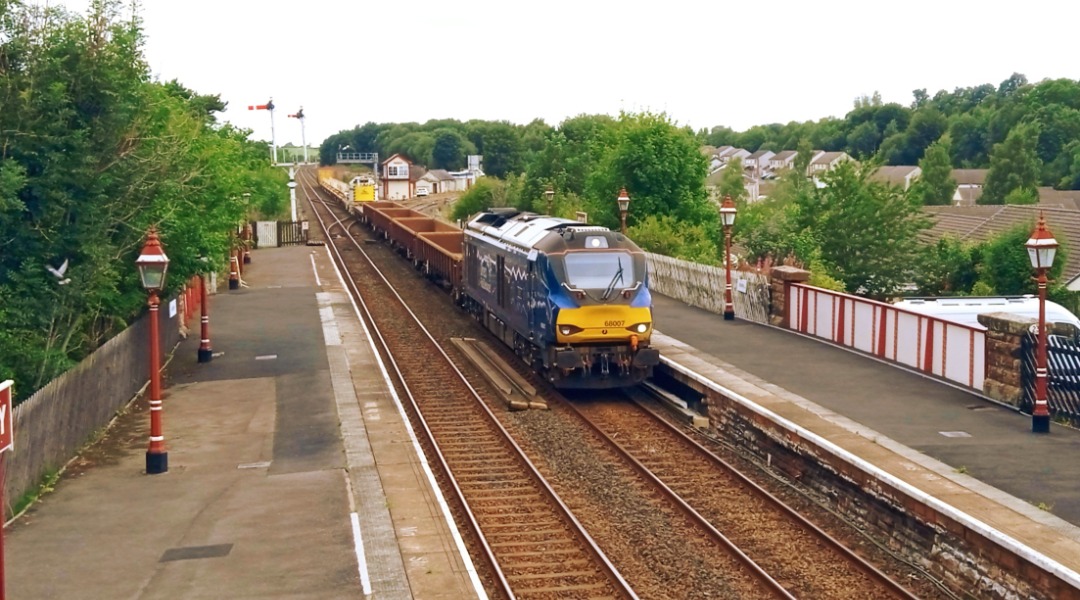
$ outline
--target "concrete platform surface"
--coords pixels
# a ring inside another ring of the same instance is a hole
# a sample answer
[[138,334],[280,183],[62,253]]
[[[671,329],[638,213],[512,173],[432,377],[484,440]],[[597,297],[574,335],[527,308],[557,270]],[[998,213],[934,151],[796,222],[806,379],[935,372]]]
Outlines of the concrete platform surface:
[[198,364],[199,314],[190,321],[191,333],[176,349],[163,384],[163,426],[169,458],[168,473],[144,474],[150,415],[144,400],[135,403],[117,422],[104,442],[73,463],[55,489],[5,529],[6,586],[11,598],[477,598],[478,583],[427,469],[384,379],[364,329],[323,247],[298,246],[254,251],[241,289],[230,291],[224,286],[210,300],[212,362]]

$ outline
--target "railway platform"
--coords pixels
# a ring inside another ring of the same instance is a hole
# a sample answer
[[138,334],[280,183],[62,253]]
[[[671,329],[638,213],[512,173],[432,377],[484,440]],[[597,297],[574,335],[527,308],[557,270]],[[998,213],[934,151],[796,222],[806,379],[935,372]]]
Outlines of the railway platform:
[[722,316],[655,293],[653,297],[657,333],[652,342],[665,359],[692,366],[702,375],[745,396],[751,396],[767,410],[828,441],[928,495],[950,505],[1075,572],[1080,572],[1080,515],[1080,431],[1052,423],[1050,435],[1031,433],[1031,418],[978,395],[868,357],[784,330],[742,320],[724,321]]
[[210,363],[197,364],[198,328],[175,349],[164,383],[164,431],[169,458],[168,473],[144,474],[149,418],[144,401],[118,417],[105,440],[73,461],[53,490],[8,526],[5,534],[6,586],[11,598],[476,598],[481,587],[432,478],[384,376],[376,354],[324,247],[295,246],[254,251],[242,288],[210,296],[211,340],[214,356]]

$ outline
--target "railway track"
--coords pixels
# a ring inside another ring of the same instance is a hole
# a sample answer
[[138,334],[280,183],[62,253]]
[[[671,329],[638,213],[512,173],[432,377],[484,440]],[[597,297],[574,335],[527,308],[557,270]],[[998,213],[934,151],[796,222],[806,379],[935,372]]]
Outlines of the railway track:
[[863,599],[868,598],[917,598],[829,535],[666,420],[637,402],[626,398],[616,398],[611,401],[582,401],[567,405],[587,422],[596,434],[603,437],[645,476],[651,479],[692,518],[699,521],[725,543],[743,555],[785,594],[801,598]]
[[[425,369],[427,377],[405,376],[422,417],[415,417],[420,429],[442,430],[444,458],[447,494],[473,500],[464,503],[467,520],[482,531],[473,537],[490,541],[503,534],[511,523],[533,513],[531,502],[524,512],[505,509],[499,517],[479,519],[471,513],[479,507],[501,507],[521,505],[515,496],[492,496],[492,486],[515,490],[549,488],[558,494],[572,521],[582,524],[622,575],[615,578],[630,584],[617,594],[633,595],[630,586],[643,597],[799,598],[913,597],[887,579],[877,578],[872,567],[849,564],[842,551],[822,550],[830,545],[791,517],[778,518],[774,524],[756,531],[735,519],[724,520],[725,514],[777,513],[754,504],[744,484],[720,480],[705,468],[677,470],[677,462],[657,458],[688,455],[686,447],[664,445],[662,452],[649,437],[667,437],[656,423],[639,421],[613,436],[622,442],[636,436],[632,460],[599,433],[587,431],[588,425],[559,402],[560,397],[533,373],[523,370],[556,410],[509,413],[484,390],[483,380],[465,366],[452,372]],[[447,343],[452,338],[487,335],[383,244],[353,244],[340,252],[347,257],[366,248],[385,268],[387,278],[413,302],[433,333],[403,333],[403,340],[390,345],[399,365],[431,365],[432,357],[409,353],[427,337]],[[508,537],[508,546],[473,548],[474,560],[493,563],[492,573],[499,573],[497,549],[537,559],[548,555],[543,538]],[[545,574],[529,572],[538,594],[577,598],[586,595],[583,589],[558,591],[559,570],[553,566]],[[514,442],[476,443],[493,430],[508,431]],[[525,465],[537,466],[549,483],[538,484],[520,474]],[[396,338],[398,324],[413,317],[389,314],[384,334]],[[362,274],[356,278],[364,290],[391,284]],[[510,363],[514,354],[496,342],[490,345]],[[447,387],[448,379],[464,379],[471,390]],[[381,308],[392,300],[377,294],[367,302]],[[553,531],[560,526],[550,519],[541,526]],[[351,227],[362,238],[369,236],[359,225]],[[657,471],[662,484],[644,472]],[[574,570],[563,570],[573,585]],[[721,505],[714,495],[736,504]],[[457,402],[472,395],[467,407]],[[514,452],[528,457],[508,460]],[[613,403],[626,405],[625,397]],[[494,472],[485,468],[498,463]]]
[[488,567],[488,583],[496,595],[511,598],[584,597],[611,598],[636,598],[635,594],[494,417],[478,389],[471,384],[398,294],[352,235],[347,235],[351,222],[338,207],[319,201],[309,177],[302,180],[314,215],[338,263],[344,267],[349,284],[390,364],[418,432],[452,489],[470,533]]

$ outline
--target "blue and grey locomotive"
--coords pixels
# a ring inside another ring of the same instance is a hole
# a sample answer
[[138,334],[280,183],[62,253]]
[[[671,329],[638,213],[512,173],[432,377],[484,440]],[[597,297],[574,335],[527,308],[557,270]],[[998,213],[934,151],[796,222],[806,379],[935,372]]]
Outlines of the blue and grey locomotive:
[[490,330],[560,388],[607,388],[633,385],[648,377],[659,360],[658,350],[648,347],[653,327],[651,298],[644,252],[623,234],[605,228],[568,220],[507,209],[492,209],[473,218],[464,230],[462,301]]

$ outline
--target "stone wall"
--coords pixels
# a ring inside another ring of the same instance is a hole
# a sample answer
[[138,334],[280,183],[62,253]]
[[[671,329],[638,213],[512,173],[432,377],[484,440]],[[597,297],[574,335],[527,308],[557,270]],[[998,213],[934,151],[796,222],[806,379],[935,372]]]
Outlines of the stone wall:
[[[979,323],[987,327],[985,351],[986,376],[984,382],[983,393],[990,398],[1020,408],[1023,397],[1022,374],[1021,364],[1022,360],[1021,344],[1023,336],[1038,323],[1036,319],[1005,313],[991,313],[977,316]],[[1049,323],[1049,332],[1056,335],[1073,336],[1074,330],[1070,325]]]
[[789,328],[788,317],[786,313],[787,299],[790,292],[792,283],[804,283],[810,279],[810,272],[805,270],[790,266],[779,266],[773,268],[770,274],[771,288],[771,300],[769,312],[769,323],[775,326]]

